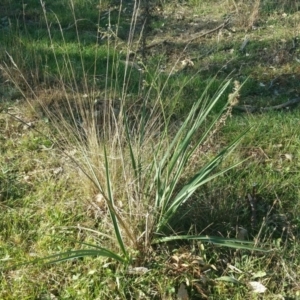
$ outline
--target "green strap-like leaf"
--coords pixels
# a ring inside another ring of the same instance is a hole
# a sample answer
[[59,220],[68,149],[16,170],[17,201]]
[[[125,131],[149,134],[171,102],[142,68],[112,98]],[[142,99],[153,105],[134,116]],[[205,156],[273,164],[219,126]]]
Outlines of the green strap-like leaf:
[[238,249],[242,249],[254,251],[269,252],[272,250],[267,250],[259,248],[257,248],[253,242],[249,241],[240,240],[234,239],[230,239],[217,237],[205,236],[197,236],[183,235],[181,236],[172,236],[157,238],[153,240],[152,244],[164,243],[177,240],[197,240],[199,241],[212,243],[221,246],[233,248]]
[[[117,214],[114,208],[114,203],[113,194],[111,188],[111,183],[109,173],[109,168],[106,150],[105,145],[104,147],[105,167],[106,173],[106,177],[108,193],[108,198],[106,202],[107,202],[109,209],[110,214],[113,224],[114,229],[118,243],[122,251],[126,258],[128,258],[128,254],[126,250],[125,245],[123,241],[120,229],[117,218]],[[123,225],[124,229],[124,230],[128,230],[127,226],[125,224]],[[128,237],[131,237],[130,233]]]

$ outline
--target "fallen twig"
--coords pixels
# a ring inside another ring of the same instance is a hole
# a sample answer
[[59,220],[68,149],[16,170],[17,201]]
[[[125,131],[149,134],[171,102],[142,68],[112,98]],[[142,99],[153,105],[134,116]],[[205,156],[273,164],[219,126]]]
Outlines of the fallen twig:
[[189,43],[199,38],[201,38],[205,36],[215,32],[222,29],[228,25],[229,23],[229,19],[228,19],[226,20],[225,21],[225,22],[213,29],[203,33],[197,35],[184,41],[184,43]]
[[[183,43],[189,43],[197,39],[205,36],[215,32],[224,28],[229,24],[229,19],[228,19],[223,23],[221,24],[215,28],[206,32],[196,35],[183,41]],[[144,48],[149,49],[150,49],[159,45],[166,43],[170,43],[174,42],[174,41],[166,39],[163,39],[158,41],[151,43],[153,44],[148,45]]]
[[258,112],[263,112],[275,110],[280,110],[284,108],[289,108],[289,107],[297,104],[300,103],[300,97],[299,97],[292,99],[282,104],[266,107],[256,107],[249,105],[234,106],[234,109],[243,112],[251,113]]

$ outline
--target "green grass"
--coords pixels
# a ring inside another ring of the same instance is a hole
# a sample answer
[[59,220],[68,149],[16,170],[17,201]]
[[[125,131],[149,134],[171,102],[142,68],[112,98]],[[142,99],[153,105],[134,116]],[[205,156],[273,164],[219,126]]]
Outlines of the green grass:
[[[175,154],[164,157],[177,131],[184,137],[189,128],[180,129],[193,105],[211,82],[207,95],[210,100],[226,78],[245,82],[240,90],[239,104],[249,104],[263,107],[284,102],[298,95],[299,49],[279,60],[275,56],[282,50],[289,50],[298,31],[299,9],[297,1],[264,2],[261,6],[257,30],[247,31],[250,41],[244,52],[239,52],[247,25],[244,12],[249,8],[249,1],[241,1],[237,12],[233,2],[208,1],[189,1],[188,5],[164,2],[165,20],[158,12],[147,41],[151,43],[161,35],[175,40],[150,49],[145,62],[138,48],[138,33],[130,45],[136,53],[136,61],[146,69],[142,75],[134,67],[131,71],[122,63],[128,54],[126,41],[130,14],[122,14],[120,20],[118,7],[110,14],[113,31],[120,24],[119,39],[112,37],[97,40],[97,28],[108,34],[108,2],[74,1],[74,14],[68,1],[54,1],[46,3],[47,19],[51,27],[49,32],[40,2],[28,1],[24,10],[18,1],[6,0],[0,6],[0,17],[8,16],[10,23],[0,30],[0,71],[0,294],[0,299],[176,299],[180,284],[184,282],[190,299],[237,299],[274,299],[282,297],[294,299],[300,298],[299,279],[299,202],[299,108],[261,114],[233,113],[192,156],[176,184],[173,193],[169,193],[172,160],[177,161]],[[86,140],[74,128],[76,114],[85,116],[79,105],[89,107],[97,97],[122,98],[130,132],[120,132],[118,141],[108,129],[99,140]],[[249,127],[251,128],[231,154],[213,171],[212,175],[242,161],[239,165],[195,190],[186,201],[173,210],[174,201],[196,172]],[[214,33],[192,44],[182,56],[183,47],[176,36],[184,23],[187,32],[193,32],[192,18],[223,20],[225,11],[234,14],[234,33],[222,30],[221,34]],[[208,236],[236,239],[242,226],[247,232],[245,239],[270,252],[256,252],[222,247],[202,240],[193,240],[191,236]],[[190,144],[194,146],[226,102],[235,85],[229,84],[210,115],[197,130]],[[268,288],[261,296],[254,293],[249,286],[250,281],[258,281]],[[146,124],[140,123],[138,139],[129,140],[136,132],[131,128],[136,116]],[[150,233],[173,234],[168,243],[155,243],[160,236]],[[181,60],[190,57],[195,65],[181,70]],[[159,190],[148,178],[156,168],[156,182],[166,188]],[[148,272],[136,275],[127,265],[131,267],[146,267]],[[72,254],[76,256],[73,260],[52,264],[46,262],[65,258]],[[254,221],[249,199],[257,198]],[[152,214],[151,196],[156,200],[158,214]],[[171,19],[179,9],[183,11],[184,19]],[[83,170],[97,182],[97,186],[84,176]],[[83,258],[70,251],[80,251],[89,255]],[[178,60],[179,65],[171,76],[169,72]],[[183,235],[191,237],[183,241],[175,240]],[[76,107],[73,112],[68,109],[69,102]],[[125,226],[136,239],[131,241]],[[161,116],[154,123],[149,123],[154,116]],[[169,126],[162,127],[163,121],[170,120]],[[120,236],[115,238],[114,231],[117,227]],[[117,216],[113,227],[110,217]],[[119,260],[104,248],[120,256]],[[100,196],[101,189],[107,200]],[[62,116],[67,120],[60,124]],[[111,208],[105,201],[113,203]],[[38,260],[50,256],[49,260]]]

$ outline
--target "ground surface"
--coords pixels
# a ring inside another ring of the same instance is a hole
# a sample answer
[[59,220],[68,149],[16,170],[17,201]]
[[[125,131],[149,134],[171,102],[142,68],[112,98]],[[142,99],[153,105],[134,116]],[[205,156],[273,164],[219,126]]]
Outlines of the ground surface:
[[[126,62],[128,31],[134,5],[130,2],[124,4],[119,20],[119,4],[74,1],[75,21],[69,1],[54,1],[46,4],[47,24],[41,5],[32,1],[22,5],[18,1],[6,0],[0,7],[0,64],[1,68],[0,95],[0,299],[296,299],[300,298],[299,239],[300,214],[299,189],[299,135],[300,115],[298,105],[286,107],[282,110],[251,114],[236,110],[199,153],[184,174],[182,182],[192,175],[193,169],[222,148],[248,127],[252,127],[224,166],[246,159],[242,164],[201,188],[179,211],[176,234],[197,234],[239,238],[255,241],[260,247],[273,250],[266,254],[240,250],[230,250],[204,243],[185,243],[157,246],[145,253],[133,252],[133,267],[146,267],[150,272],[137,274],[110,259],[99,257],[90,257],[52,265],[37,264],[23,265],[18,264],[65,251],[84,248],[83,242],[116,249],[116,241],[110,228],[105,223],[109,215],[98,194],[71,159],[80,149],[58,138],[53,142],[56,132],[40,104],[44,103],[47,108],[77,94],[82,98],[93,90],[93,96],[113,96],[126,98],[128,112],[138,105],[148,86],[155,86],[148,95],[155,97],[160,94],[167,106],[173,109],[172,119],[177,124],[184,120],[192,105],[204,91],[211,77],[217,77],[208,92],[211,96],[226,78],[238,81],[242,85],[238,104],[262,108],[277,105],[299,97],[300,57],[299,37],[300,25],[300,11],[296,1],[279,1],[276,6],[270,1],[189,1],[174,3],[153,4],[150,8],[150,18],[143,48],[137,31],[130,49],[134,54],[129,59],[136,64],[126,86],[126,95],[122,94],[124,66]],[[107,71],[107,57],[114,57],[121,62],[115,69]],[[125,216],[122,191],[117,190],[118,208]],[[261,294],[254,292],[251,282],[259,283],[268,289]],[[233,87],[233,82],[219,101],[225,103]],[[141,11],[137,21],[137,29],[142,28],[145,20]],[[75,28],[81,35],[79,46]],[[52,44],[46,27],[51,28]],[[113,50],[107,45],[111,38]],[[138,71],[140,67],[145,69],[143,75]],[[167,80],[166,88],[159,92]],[[149,112],[153,107],[149,100]],[[34,113],[28,104],[36,108]],[[129,223],[141,217],[137,215]],[[121,180],[117,172],[116,181]]]

